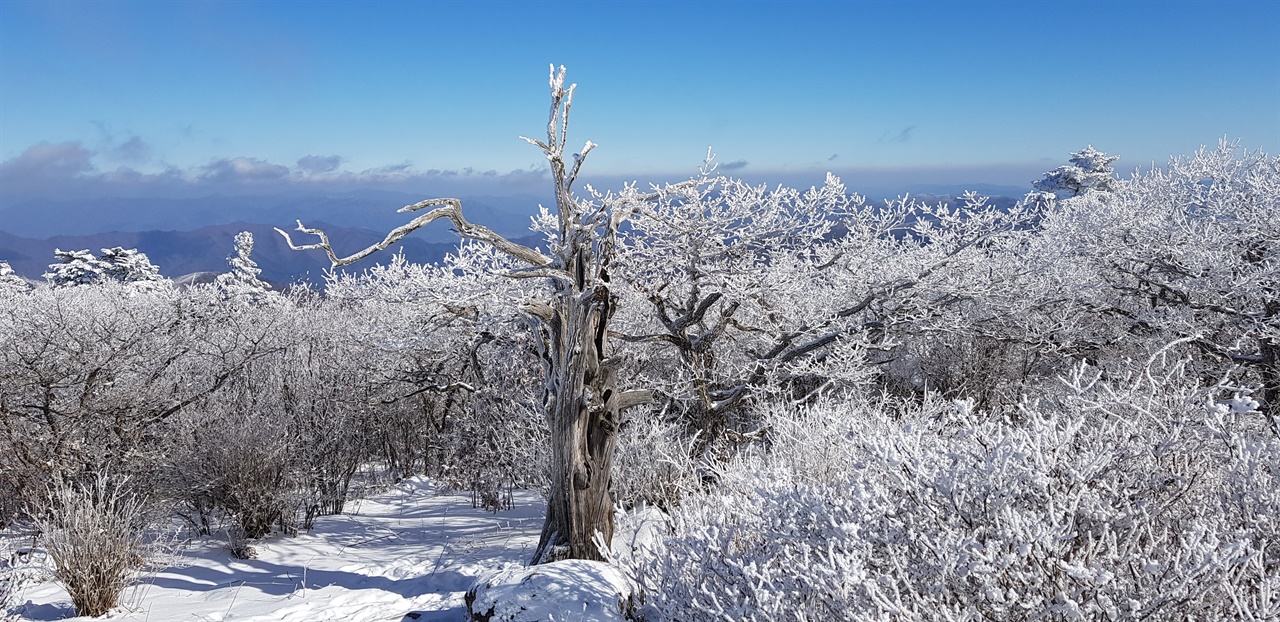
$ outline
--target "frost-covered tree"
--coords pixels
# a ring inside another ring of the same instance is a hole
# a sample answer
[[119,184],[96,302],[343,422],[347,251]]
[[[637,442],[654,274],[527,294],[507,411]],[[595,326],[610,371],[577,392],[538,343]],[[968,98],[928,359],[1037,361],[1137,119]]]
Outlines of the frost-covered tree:
[[[772,189],[713,174],[706,165],[700,177],[683,186],[660,189],[660,199],[636,215],[633,226],[622,239],[618,270],[637,297],[626,318],[626,340],[655,348],[645,382],[669,398],[691,433],[699,434],[700,446],[740,431],[729,415],[754,391],[784,388],[782,368],[829,344],[814,331],[817,342],[800,334],[834,316],[836,303],[818,277],[839,255],[831,239],[844,218],[861,208],[872,211],[861,197],[847,194],[837,179],[829,176],[824,185],[805,192],[785,187]],[[884,212],[878,224],[888,228],[901,223],[901,213]],[[662,361],[676,361],[674,369]]]
[[[216,313],[211,318],[217,339],[252,339],[263,354],[234,372],[220,390],[201,399],[196,406],[175,418],[165,451],[171,458],[171,487],[182,504],[182,514],[198,529],[208,532],[220,514],[235,521],[237,537],[260,538],[278,527],[288,533],[300,527],[309,528],[314,517],[342,511],[355,469],[366,463],[373,452],[369,424],[381,417],[382,373],[371,373],[378,349],[364,345],[359,327],[362,309],[327,302],[312,292],[298,289],[268,305],[246,305],[213,288],[203,288],[218,300]],[[249,549],[236,541],[237,554],[247,554]]]
[[0,291],[19,292],[29,291],[32,287],[27,281],[16,274],[8,262],[4,261],[0,261]]
[[478,507],[503,508],[511,487],[546,488],[547,442],[539,389],[541,366],[536,349],[532,321],[510,301],[528,299],[541,291],[534,282],[501,276],[518,266],[512,258],[481,242],[465,241],[438,265],[415,265],[396,255],[389,264],[371,267],[365,274],[335,274],[326,285],[326,298],[368,319],[358,326],[361,341],[377,347],[364,348],[368,369],[378,369],[390,393],[375,433],[389,469],[396,477],[429,474],[448,486],[471,492]]
[[128,284],[137,289],[154,289],[165,282],[157,266],[151,263],[148,257],[136,249],[125,249],[121,247],[101,248],[101,255],[97,258],[87,249],[76,251],[63,251],[55,248],[55,257],[59,262],[49,266],[49,271],[42,275],[55,287],[91,285],[109,281]]
[[96,284],[105,280],[108,266],[87,249],[76,251],[64,251],[55,248],[55,258],[58,262],[49,265],[49,270],[43,275],[54,287],[61,287]]
[[549,162],[556,198],[555,230],[547,253],[510,241],[486,227],[466,221],[458,199],[430,199],[401,209],[405,212],[435,208],[389,233],[383,241],[346,257],[336,255],[325,232],[299,225],[299,230],[320,237],[319,243],[296,247],[285,232],[279,230],[294,250],[326,250],[333,267],[348,265],[390,245],[422,226],[439,219],[450,219],[460,236],[478,240],[511,257],[522,266],[507,273],[510,277],[543,280],[548,286],[542,298],[526,303],[522,309],[538,323],[538,349],[544,370],[542,403],[551,438],[551,477],[547,516],[534,560],[535,564],[569,558],[601,560],[605,554],[596,543],[599,536],[610,542],[614,528],[613,502],[610,483],[614,450],[622,410],[649,401],[648,390],[621,390],[617,374],[621,361],[612,351],[610,324],[618,304],[611,274],[617,230],[635,207],[652,199],[629,186],[619,194],[582,199],[571,189],[588,154],[596,145],[590,141],[566,164],[564,152],[574,85],[565,85],[565,69],[552,66],[550,78],[551,104],[546,141],[524,138],[542,150]]
[[217,276],[216,285],[229,297],[243,298],[251,302],[258,302],[268,296],[269,286],[259,278],[261,271],[251,258],[254,242],[252,232],[243,231],[235,235],[235,254],[228,257],[227,261],[230,267],[230,272]]
[[673,399],[690,430],[699,434],[699,445],[744,432],[743,405],[780,397],[801,400],[838,385],[868,381],[869,365],[886,365],[899,357],[895,350],[907,335],[958,331],[950,307],[991,288],[991,277],[973,266],[986,260],[996,236],[1012,233],[1024,215],[1021,208],[1002,212],[975,195],[954,209],[901,199],[877,206],[849,193],[834,175],[807,191],[751,185],[738,180],[705,176],[679,191],[662,191],[661,199],[636,217],[634,229],[624,237],[619,270],[648,305],[648,318],[628,317],[628,340],[657,346],[656,360],[678,360],[678,369],[653,369],[648,382]]
[[1097,352],[1134,350],[1149,342],[1188,339],[1188,347],[1196,347],[1205,375],[1240,373],[1261,385],[1262,408],[1272,416],[1280,414],[1280,270],[1280,160],[1263,153],[1241,153],[1237,146],[1224,142],[1215,150],[1202,149],[1190,158],[1176,158],[1166,166],[1118,183],[1112,193],[1090,193],[1062,201],[1044,220],[1044,230],[1029,250],[1044,253],[1043,265],[1066,277],[1057,295],[1068,292],[1080,318],[1092,318],[1093,336],[1077,333]]
[[105,267],[104,276],[109,279],[141,288],[152,288],[164,282],[158,267],[151,263],[147,255],[135,249],[125,249],[121,247],[102,248],[100,258]]
[[1072,153],[1068,165],[1062,166],[1046,173],[1042,179],[1033,182],[1033,187],[1037,192],[1052,195],[1059,199],[1081,195],[1091,191],[1111,192],[1115,190],[1117,180],[1114,175],[1112,164],[1120,159],[1119,156],[1109,156],[1089,145],[1081,151]]
[[128,284],[107,282],[91,287],[55,287],[36,290],[26,297],[0,297],[0,498],[7,488],[29,499],[54,478],[73,479],[88,473],[152,473],[164,455],[158,435],[166,422],[219,389],[273,345],[263,337],[271,325],[246,325],[237,311],[226,307],[208,287],[179,291],[169,287],[143,292]]

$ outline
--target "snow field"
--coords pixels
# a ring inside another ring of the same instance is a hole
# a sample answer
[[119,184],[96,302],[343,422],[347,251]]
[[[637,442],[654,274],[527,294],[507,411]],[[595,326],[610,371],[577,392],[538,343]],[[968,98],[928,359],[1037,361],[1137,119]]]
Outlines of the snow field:
[[[365,622],[406,619],[421,622],[462,619],[465,611],[463,595],[478,576],[509,563],[525,564],[534,551],[543,517],[544,503],[536,492],[514,491],[514,509],[493,513],[471,507],[469,494],[443,491],[425,479],[411,479],[371,498],[351,502],[349,514],[318,518],[313,531],[289,538],[277,534],[253,543],[258,557],[245,560],[232,558],[222,541],[208,536],[192,540],[161,561],[165,568],[149,572],[123,594],[121,607],[99,620],[150,622],[181,621],[201,622],[246,621],[313,622],[324,621]],[[41,581],[18,584],[9,601],[18,604],[8,614],[15,620],[94,620],[75,617],[68,593],[45,572]],[[3,551],[21,548],[21,537],[11,532],[0,535]]]

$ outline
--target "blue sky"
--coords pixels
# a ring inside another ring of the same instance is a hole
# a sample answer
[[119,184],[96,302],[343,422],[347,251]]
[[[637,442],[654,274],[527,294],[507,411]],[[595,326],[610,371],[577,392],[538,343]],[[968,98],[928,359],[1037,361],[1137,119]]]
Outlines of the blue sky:
[[851,185],[950,183],[1025,184],[1087,144],[1122,156],[1121,169],[1150,165],[1229,136],[1249,149],[1280,150],[1280,2],[750,2],[89,2],[0,0],[0,195],[81,192],[132,194],[223,191],[228,188],[381,187],[427,192],[466,186],[492,193],[540,191],[542,158],[516,136],[545,132],[548,63],[564,64],[578,87],[570,141],[599,143],[587,171],[602,180],[670,180],[690,176],[710,145],[726,171],[762,181],[812,185],[831,169]]

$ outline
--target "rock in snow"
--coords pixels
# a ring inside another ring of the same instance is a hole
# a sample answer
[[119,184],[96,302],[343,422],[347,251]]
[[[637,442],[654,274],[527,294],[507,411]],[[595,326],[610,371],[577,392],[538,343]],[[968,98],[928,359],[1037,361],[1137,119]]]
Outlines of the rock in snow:
[[634,608],[634,585],[615,568],[606,563],[583,560],[564,560],[530,567],[511,565],[479,577],[465,595],[469,620],[476,622],[551,622],[559,620],[591,620],[599,622],[625,621]]

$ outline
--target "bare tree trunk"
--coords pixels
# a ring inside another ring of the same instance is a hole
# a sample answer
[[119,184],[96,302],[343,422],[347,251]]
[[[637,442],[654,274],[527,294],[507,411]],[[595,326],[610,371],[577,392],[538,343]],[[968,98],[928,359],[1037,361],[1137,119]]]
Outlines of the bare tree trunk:
[[404,212],[435,208],[389,233],[384,240],[346,257],[337,256],[325,232],[298,224],[298,230],[320,237],[318,243],[297,246],[284,231],[277,229],[293,250],[325,250],[333,267],[348,265],[390,245],[422,226],[439,219],[449,219],[462,237],[480,240],[528,265],[507,275],[516,278],[548,279],[554,291],[550,302],[530,302],[522,308],[540,322],[540,352],[545,370],[544,405],[552,443],[551,496],[541,538],[533,564],[568,558],[602,560],[605,552],[596,543],[597,535],[608,548],[614,529],[611,487],[612,462],[621,410],[650,401],[649,391],[617,391],[617,361],[611,358],[607,338],[617,299],[610,290],[608,270],[613,260],[617,227],[626,219],[624,208],[656,199],[658,195],[640,195],[630,188],[620,198],[597,204],[580,204],[570,191],[582,163],[595,145],[588,141],[567,168],[563,156],[574,86],[564,87],[565,69],[552,67],[550,82],[552,100],[546,141],[523,138],[546,153],[555,187],[559,222],[559,239],[552,241],[551,255],[510,241],[487,228],[465,220],[458,199],[434,198],[400,209]]
[[598,533],[608,545],[614,530],[611,470],[619,418],[616,364],[608,359],[608,325],[614,311],[615,298],[601,282],[593,290],[577,294],[567,290],[557,297],[553,315],[543,326],[542,356],[547,370],[545,404],[552,445],[551,491],[546,518],[533,564],[568,558],[602,560],[603,553],[593,540]]

